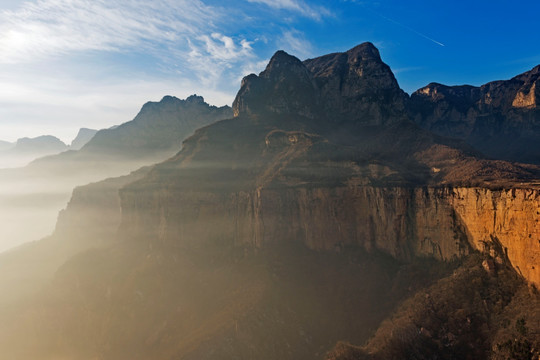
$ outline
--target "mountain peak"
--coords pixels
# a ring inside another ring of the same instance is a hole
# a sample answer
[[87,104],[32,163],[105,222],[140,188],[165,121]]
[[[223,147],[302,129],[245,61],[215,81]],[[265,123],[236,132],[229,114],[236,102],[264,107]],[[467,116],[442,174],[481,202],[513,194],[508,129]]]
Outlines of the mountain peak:
[[361,59],[365,60],[369,60],[382,61],[378,49],[370,42],[364,42],[352,48],[346,52],[349,56],[350,61],[357,61]]
[[326,102],[325,106],[328,118],[338,122],[344,121],[367,125],[380,125],[401,120],[405,106],[406,96],[399,86],[389,66],[382,61],[378,50],[371,42],[364,42],[345,52],[328,54],[320,57],[303,61],[306,66],[312,74]]
[[273,55],[264,71],[257,75],[252,74],[243,78],[241,88],[236,97],[233,106],[235,116],[242,114],[251,114],[263,112],[269,112],[279,114],[296,114],[311,118],[315,116],[314,107],[317,97],[316,90],[310,72],[300,60],[280,49]]
[[269,79],[282,78],[280,79],[289,78],[297,78],[305,81],[310,76],[304,64],[299,59],[294,56],[290,55],[283,50],[279,50],[273,55],[264,71],[258,76]]
[[407,96],[400,88],[390,68],[381,60],[379,52],[372,43],[365,42],[345,52],[329,54],[313,59],[303,61],[281,50],[274,54],[265,70],[257,76],[252,74],[243,79],[242,85],[233,105],[235,116],[242,113],[253,114],[263,111],[278,114],[296,114],[310,119],[324,118],[334,122],[348,122],[364,125],[381,125],[402,120]]
[[196,94],[193,94],[186,98],[185,102],[188,103],[200,104],[204,104],[205,102],[204,98],[203,97]]
[[52,153],[59,152],[63,151],[67,149],[67,145],[57,138],[51,135],[43,135],[34,138],[30,138],[26,137],[18,139],[15,145],[14,150],[21,152],[41,152]]
[[267,66],[266,70],[272,69],[277,67],[290,66],[302,66],[302,62],[297,58],[293,56],[282,50],[279,50],[274,53]]
[[97,132],[97,130],[85,128],[80,128],[78,133],[74,140],[72,142],[70,146],[71,151],[72,150],[78,150],[80,149],[87,143],[92,139]]

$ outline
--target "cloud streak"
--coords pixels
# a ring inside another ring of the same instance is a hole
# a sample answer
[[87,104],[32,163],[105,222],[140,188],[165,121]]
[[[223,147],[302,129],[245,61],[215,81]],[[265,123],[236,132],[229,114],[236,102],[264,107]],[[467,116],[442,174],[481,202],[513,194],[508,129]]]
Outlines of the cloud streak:
[[303,33],[295,29],[291,29],[283,32],[282,36],[279,40],[279,44],[280,48],[299,58],[304,59],[309,57],[313,55],[313,47],[311,43],[306,39]]
[[182,38],[200,33],[201,29],[212,27],[212,22],[220,16],[213,9],[196,0],[192,1],[182,0],[175,1],[167,0],[155,0],[151,2],[139,0],[124,0],[113,2],[101,0],[86,1],[82,0],[41,0],[36,3],[26,2],[17,10],[0,12],[0,63],[16,63],[32,61],[45,57],[63,55],[76,51],[116,51],[137,46],[148,47],[157,42],[175,43],[182,40]]
[[306,3],[300,0],[246,0],[251,3],[255,3],[264,4],[272,8],[280,10],[284,9],[285,10],[296,12],[306,17],[312,18],[316,20],[321,20],[322,17],[331,15],[330,11],[323,7],[315,7],[307,5]]

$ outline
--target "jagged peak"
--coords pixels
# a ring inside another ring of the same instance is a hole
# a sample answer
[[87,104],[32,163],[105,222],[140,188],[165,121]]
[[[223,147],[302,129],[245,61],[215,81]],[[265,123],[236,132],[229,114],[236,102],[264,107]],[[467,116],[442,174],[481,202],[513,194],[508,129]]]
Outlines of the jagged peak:
[[181,100],[177,98],[177,97],[169,95],[166,95],[158,102],[162,103],[171,102]]
[[457,85],[451,86],[435,82],[432,82],[416,90],[413,94],[423,94],[427,95],[432,92],[436,91],[435,92],[443,90],[444,91],[453,91],[466,90],[468,91],[474,89],[478,89],[478,87],[476,86],[466,84],[462,85]]
[[382,60],[378,49],[370,42],[364,42],[352,48],[346,52],[349,58],[349,61],[368,60],[373,60],[377,61],[382,62]]
[[252,73],[243,78],[241,82],[241,87],[247,86],[246,85],[250,82],[254,81],[259,77],[256,74]]
[[282,50],[278,50],[272,57],[269,62],[266,68],[259,76],[265,77],[269,77],[276,73],[280,73],[284,71],[284,70],[288,72],[292,69],[297,68],[305,68],[304,64],[297,57],[293,56]]
[[301,64],[301,62],[298,58],[294,56],[289,54],[283,50],[277,50],[271,58],[268,66],[284,64],[288,65],[291,64],[298,63],[296,64]]
[[206,103],[203,97],[195,94],[188,96],[185,100],[177,98],[176,96],[166,95],[158,102],[154,101],[150,101],[144,104],[141,110],[145,110],[154,108],[158,106],[180,104],[186,104],[202,105],[211,106]]
[[264,71],[257,75],[251,74],[243,78],[241,87],[233,103],[233,110],[235,117],[243,113],[249,114],[262,111],[282,114],[287,113],[296,113],[310,118],[314,116],[312,108],[317,97],[315,86],[311,74],[302,61],[280,49],[273,55]]
[[205,102],[205,101],[203,97],[196,94],[192,94],[194,95],[191,95],[185,99],[185,102],[192,103],[197,103],[204,104]]
[[540,73],[540,64],[538,65],[537,65],[530,70],[529,72],[535,74],[536,74]]
[[[159,102],[160,103],[171,103],[176,102],[197,103],[201,103],[201,104],[205,103],[204,97],[201,96],[196,94],[194,94],[189,96],[184,100],[177,98],[179,97],[169,95],[165,95]],[[148,103],[152,103],[154,102],[150,102]]]
[[311,119],[320,116],[339,121],[346,121],[350,120],[381,124],[392,118],[401,119],[406,95],[400,88],[390,68],[381,60],[379,52],[371,42],[364,42],[345,52],[335,53],[302,61],[282,50],[275,52],[264,71],[257,76],[252,74],[243,79],[241,88],[236,97],[233,106],[235,117],[241,113],[253,113],[264,109],[276,113],[297,113]]
[[[501,82],[510,81],[517,81],[531,84],[539,80],[540,78],[540,65],[538,65],[529,70],[515,76],[509,80],[504,80]],[[497,81],[496,81],[492,83],[497,83]],[[487,85],[490,83],[486,84]]]

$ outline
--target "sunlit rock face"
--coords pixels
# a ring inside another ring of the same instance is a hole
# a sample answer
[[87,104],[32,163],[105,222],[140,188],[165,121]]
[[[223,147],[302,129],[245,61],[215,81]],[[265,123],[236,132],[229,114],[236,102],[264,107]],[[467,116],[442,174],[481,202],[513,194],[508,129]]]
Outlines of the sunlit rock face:
[[494,242],[501,245],[505,254],[491,254],[506,257],[517,271],[530,282],[540,285],[540,273],[538,267],[540,259],[540,214],[540,196],[538,190],[517,189],[497,191],[475,188],[385,188],[365,186],[356,186],[333,188],[310,188],[295,186],[285,189],[267,188],[245,192],[222,194],[211,192],[171,192],[161,191],[139,197],[124,191],[124,229],[129,229],[129,236],[158,244],[175,244],[181,247],[197,247],[206,242],[219,241],[242,247],[259,248],[285,241],[300,241],[313,250],[338,251],[346,247],[359,246],[369,251],[380,250],[400,260],[409,260],[416,256],[428,256],[443,260],[451,260],[470,253],[471,249],[485,251]]
[[517,272],[531,282],[540,286],[540,189],[519,189],[493,190],[477,188],[459,188],[453,189],[448,199],[456,214],[464,222],[469,241],[476,249],[483,250],[493,242],[498,242],[502,245],[502,249]]
[[494,81],[478,87],[470,86],[449,86],[433,83],[411,94],[410,105],[411,117],[421,126],[438,134],[462,139],[491,157],[501,159],[540,164],[540,151],[537,145],[540,140],[540,110],[538,101],[540,97],[539,83],[540,79],[540,65],[507,81]]

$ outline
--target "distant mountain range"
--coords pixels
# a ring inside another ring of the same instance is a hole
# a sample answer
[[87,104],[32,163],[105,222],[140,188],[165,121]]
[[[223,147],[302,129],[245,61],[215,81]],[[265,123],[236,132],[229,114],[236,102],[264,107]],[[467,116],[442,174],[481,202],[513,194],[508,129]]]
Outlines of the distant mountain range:
[[45,135],[33,138],[24,138],[18,139],[15,143],[11,143],[4,141],[0,141],[0,168],[21,167],[25,166],[33,160],[50,155],[58,154],[69,149],[73,150],[77,150],[89,142],[98,130],[84,129],[79,129],[79,133],[70,146],[67,145],[57,138],[50,135]]
[[70,163],[69,174],[89,174],[94,181],[109,176],[120,175],[148,164],[163,160],[177,152],[181,147],[183,140],[198,128],[211,123],[231,116],[232,112],[230,107],[225,106],[220,108],[208,105],[201,96],[193,95],[184,100],[170,96],[166,96],[159,102],[149,102],[144,105],[137,116],[133,120],[111,128],[98,131],[79,151],[68,151],[61,154],[40,159],[34,162],[28,167],[29,171],[53,171],[61,173],[67,171],[66,163]]
[[[192,134],[195,129],[233,115],[230,107],[216,107],[206,104],[202,97],[193,95],[184,101],[167,95],[161,102],[150,102],[144,105],[138,115],[133,120],[112,128],[98,131],[92,136],[93,130],[82,129],[73,143],[76,148],[82,145],[80,150],[68,149],[56,139],[57,153],[60,148],[67,151],[35,159],[28,166],[21,168],[0,170],[0,186],[5,192],[0,191],[0,214],[7,213],[12,220],[0,229],[0,238],[4,238],[4,247],[38,239],[47,235],[53,230],[58,211],[65,206],[74,187],[114,176],[126,175],[142,166],[165,160],[180,150],[183,139]],[[27,204],[33,200],[40,204],[39,211],[28,211]],[[27,153],[29,162],[37,157],[37,152]],[[18,221],[15,216],[20,208],[21,213]],[[24,143],[34,144],[32,140],[25,140]],[[28,227],[28,222],[34,223],[32,227]],[[40,156],[44,155],[42,146]],[[52,140],[49,136],[43,140]],[[15,187],[22,190],[13,191]],[[83,145],[85,139],[90,139]]]
[[68,146],[56,137],[48,135],[46,135],[33,138],[22,138],[13,143],[4,142],[0,143],[0,169],[6,167],[20,167],[25,165],[35,159],[40,157],[59,153],[68,149]]
[[91,129],[85,128],[81,128],[78,133],[74,140],[71,142],[70,146],[69,146],[71,150],[78,150],[88,143],[94,136],[98,131],[98,130]]
[[[211,107],[195,96],[182,100],[166,96],[161,102],[146,104],[134,120],[115,129],[99,131],[79,152],[67,152],[34,162],[27,170],[37,174],[54,170],[55,175],[94,169],[119,169],[159,158],[159,163],[119,177],[76,188],[51,237],[0,255],[0,274],[21,274],[31,285],[23,287],[11,277],[0,277],[0,287],[12,289],[0,314],[0,348],[8,358],[201,359],[506,359],[537,358],[540,354],[540,295],[534,289],[540,285],[540,168],[533,140],[538,137],[537,69],[509,80],[479,87],[448,87],[432,84],[408,97],[372,43],[364,43],[350,50],[304,61],[278,50],[262,73],[245,77],[231,109]],[[529,159],[530,163],[508,162]]]

